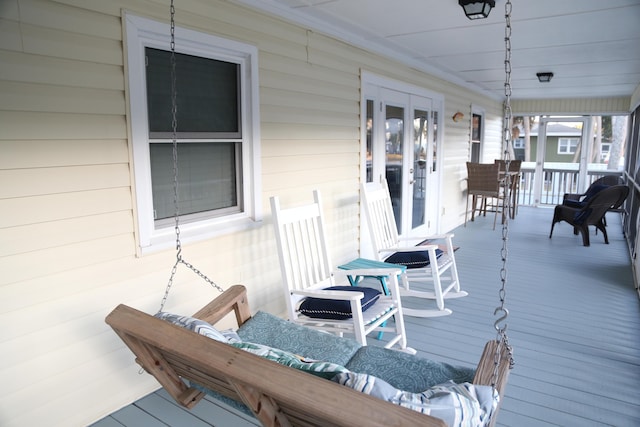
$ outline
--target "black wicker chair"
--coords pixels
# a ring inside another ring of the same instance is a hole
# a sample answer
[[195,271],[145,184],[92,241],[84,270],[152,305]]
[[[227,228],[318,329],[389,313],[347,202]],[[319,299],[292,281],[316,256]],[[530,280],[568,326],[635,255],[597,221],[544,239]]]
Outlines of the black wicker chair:
[[588,226],[592,225],[602,232],[604,236],[605,244],[609,243],[604,220],[605,213],[611,209],[622,204],[629,193],[629,187],[625,185],[613,185],[599,191],[594,195],[580,208],[563,205],[558,205],[555,207],[553,220],[549,237],[551,239],[555,223],[565,221],[574,227],[574,234],[581,232],[584,246],[590,246]]
[[615,185],[622,185],[624,180],[618,175],[606,175],[594,181],[585,192],[580,194],[576,193],[565,193],[563,197],[563,205],[579,208],[583,207],[589,199],[603,189]]

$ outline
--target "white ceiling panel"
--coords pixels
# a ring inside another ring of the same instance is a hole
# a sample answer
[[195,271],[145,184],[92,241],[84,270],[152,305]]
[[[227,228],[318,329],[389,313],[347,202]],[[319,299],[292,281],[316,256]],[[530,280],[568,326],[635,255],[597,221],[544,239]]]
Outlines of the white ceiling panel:
[[[377,53],[386,55],[415,67],[499,99],[504,95],[504,68],[505,0],[496,0],[496,6],[487,19],[471,21],[466,18],[456,0],[231,0],[286,19]],[[514,99],[539,98],[630,96],[640,83],[640,0],[512,0],[512,83]],[[539,84],[534,73],[539,71],[555,72],[550,84]]]

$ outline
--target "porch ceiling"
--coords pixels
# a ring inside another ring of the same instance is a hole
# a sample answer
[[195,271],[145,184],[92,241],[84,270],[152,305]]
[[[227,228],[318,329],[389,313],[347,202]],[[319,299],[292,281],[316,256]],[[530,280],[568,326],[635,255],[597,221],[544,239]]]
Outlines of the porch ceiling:
[[[472,21],[466,18],[456,0],[230,0],[285,18],[375,52],[384,54],[429,73],[499,99],[504,97],[504,9],[506,0],[498,0],[488,19]],[[512,16],[512,77],[513,99],[581,98],[630,96],[640,83],[640,0],[547,0],[525,1],[514,0]],[[544,84],[538,82],[536,72],[554,72],[552,82]]]

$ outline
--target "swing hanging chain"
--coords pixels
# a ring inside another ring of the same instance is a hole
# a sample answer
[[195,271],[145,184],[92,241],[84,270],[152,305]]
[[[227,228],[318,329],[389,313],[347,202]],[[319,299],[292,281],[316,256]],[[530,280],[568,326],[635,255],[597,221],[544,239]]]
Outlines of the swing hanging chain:
[[507,0],[505,7],[505,84],[504,118],[503,123],[505,171],[505,177],[503,181],[504,189],[504,197],[501,258],[502,264],[500,275],[501,286],[499,292],[500,305],[495,310],[493,315],[500,315],[494,324],[497,334],[496,340],[498,344],[494,355],[494,369],[492,379],[492,386],[495,387],[498,381],[499,369],[503,349],[506,348],[509,356],[509,367],[514,368],[513,350],[508,340],[507,331],[508,326],[506,320],[509,315],[509,311],[505,306],[506,296],[508,248],[509,222],[509,214],[511,207],[511,176],[510,172],[511,158],[510,146],[512,137],[511,124],[512,120],[511,99],[512,90],[511,85],[511,31],[511,16],[512,6],[511,1]]
[[177,130],[177,82],[175,44],[175,12],[174,1],[171,0],[170,7],[170,55],[171,89],[172,142],[173,179],[174,213],[174,224],[176,252],[176,260],[171,270],[170,276],[158,312],[163,311],[165,305],[173,283],[179,264],[183,264],[220,292],[225,292],[222,288],[199,270],[182,258],[182,248],[180,236],[180,218],[178,188],[178,153]]
[[173,177],[174,227],[176,239],[176,253],[177,261],[181,261],[181,247],[179,221],[178,175],[178,155],[177,132],[177,78],[176,67],[175,44],[175,8],[172,0],[171,0],[170,11],[171,16],[170,29],[170,50],[171,54],[170,58],[171,76],[171,104],[172,126],[172,149],[173,171]]

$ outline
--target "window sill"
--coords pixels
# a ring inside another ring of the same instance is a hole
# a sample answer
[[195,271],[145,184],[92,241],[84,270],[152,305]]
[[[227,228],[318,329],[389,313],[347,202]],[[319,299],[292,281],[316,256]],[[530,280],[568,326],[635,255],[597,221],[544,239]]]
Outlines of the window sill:
[[[179,224],[180,232],[180,240],[182,245],[213,239],[222,236],[234,233],[258,228],[262,225],[262,221],[253,219],[243,215],[238,215],[237,217],[231,218],[227,217],[214,219],[192,223]],[[175,228],[172,226],[159,229],[154,231],[149,243],[147,246],[140,246],[140,255],[144,255],[158,252],[169,249],[175,249],[176,241]]]

